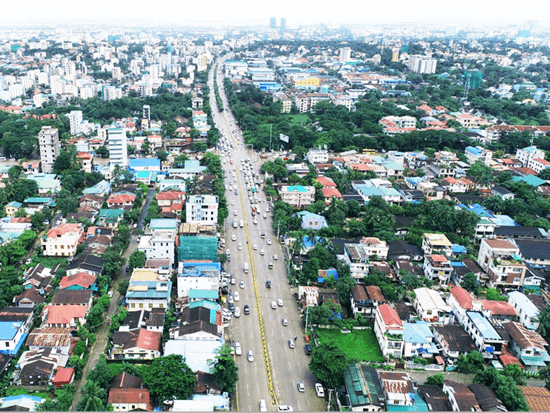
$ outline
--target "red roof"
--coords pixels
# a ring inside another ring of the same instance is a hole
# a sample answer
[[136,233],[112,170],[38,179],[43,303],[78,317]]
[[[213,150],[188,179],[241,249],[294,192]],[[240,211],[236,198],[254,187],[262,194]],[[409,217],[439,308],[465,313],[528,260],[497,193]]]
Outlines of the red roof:
[[444,263],[449,261],[444,255],[438,254],[431,254],[429,256],[433,262],[440,262]]
[[53,380],[53,385],[55,386],[59,386],[69,384],[72,382],[75,373],[75,369],[73,368],[67,368],[59,367],[57,371]]
[[53,228],[48,231],[47,238],[51,238],[54,239],[58,237],[58,236],[62,236],[68,233],[75,232],[82,235],[84,229],[82,224],[70,223],[65,223]]
[[84,318],[88,310],[88,305],[62,305],[64,306],[50,304],[44,308],[42,312],[42,317],[47,311],[47,315],[45,323],[48,324],[57,324],[66,325],[70,324],[73,319],[78,318]]
[[460,306],[464,309],[469,310],[473,309],[472,301],[473,301],[472,297],[471,296],[466,289],[463,288],[459,286],[454,286],[456,287],[452,287],[450,291]]
[[322,189],[323,196],[326,198],[331,198],[335,197],[336,198],[343,199],[343,197],[341,193],[340,193],[338,189],[330,187],[326,187]]
[[119,388],[113,388],[109,393],[108,404],[147,404],[146,411],[152,411],[152,405],[149,390],[147,389],[127,388],[129,389]]
[[382,304],[378,309],[386,326],[395,326],[402,327],[402,323],[396,310],[387,304]]
[[502,353],[499,357],[502,363],[506,366],[513,364],[519,365],[518,366],[523,370],[523,366],[517,358],[512,355],[507,353]]
[[323,176],[321,176],[317,178],[316,181],[320,183],[325,187],[337,188],[335,183],[331,178]]
[[71,286],[80,286],[87,289],[94,285],[96,280],[96,276],[87,273],[81,272],[79,273],[63,277],[59,284],[60,289],[65,289]]
[[516,249],[516,247],[509,241],[501,239],[483,239],[483,241],[487,243],[491,248],[500,249]]
[[145,329],[140,329],[137,342],[136,347],[147,350],[156,350],[156,351],[160,350],[160,345],[162,334],[161,332],[150,331]]
[[119,204],[131,202],[134,202],[136,198],[136,195],[132,194],[113,194],[115,195],[111,195],[107,201],[108,204],[114,203],[115,204]]
[[165,192],[160,192],[155,195],[156,200],[181,200],[185,199],[185,192],[179,191],[167,191]]
[[505,301],[480,300],[482,304],[484,310],[490,311],[493,316],[500,316],[498,315],[507,316],[517,316],[516,310],[507,302]]

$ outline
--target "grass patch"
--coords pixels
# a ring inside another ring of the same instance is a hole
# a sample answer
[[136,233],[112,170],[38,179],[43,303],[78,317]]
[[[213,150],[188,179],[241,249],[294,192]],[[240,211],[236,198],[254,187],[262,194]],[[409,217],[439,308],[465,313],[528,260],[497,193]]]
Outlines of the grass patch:
[[37,256],[33,257],[32,264],[34,265],[38,263],[42,264],[43,265],[48,268],[52,268],[57,265],[59,264],[63,264],[68,262],[68,258],[62,257]]
[[309,116],[305,114],[295,114],[293,115],[289,115],[291,119],[291,125],[298,125],[307,123],[309,120]]
[[373,330],[371,328],[362,330],[354,330],[350,333],[344,334],[338,329],[317,329],[318,339],[320,343],[330,341],[334,342],[345,352],[348,357],[353,358],[359,361],[374,362],[382,362],[385,360],[381,351]]
[[6,390],[6,395],[7,397],[11,396],[24,395],[39,397],[49,400],[51,399],[51,395],[45,392],[35,392],[24,389],[12,387],[11,387]]

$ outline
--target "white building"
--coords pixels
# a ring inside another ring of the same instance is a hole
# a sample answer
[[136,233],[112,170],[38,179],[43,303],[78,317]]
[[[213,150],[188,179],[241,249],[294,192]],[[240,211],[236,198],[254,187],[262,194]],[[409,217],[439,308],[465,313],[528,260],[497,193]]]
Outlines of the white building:
[[174,230],[155,230],[153,235],[142,235],[138,247],[139,251],[145,252],[148,260],[157,259],[168,259],[172,268],[175,260],[175,249],[176,235]]
[[282,201],[287,203],[298,208],[307,207],[315,202],[315,187],[311,186],[304,186],[297,185],[293,186],[284,186],[279,189],[279,193]]
[[408,66],[410,70],[416,73],[425,74],[433,74],[436,72],[437,60],[426,56],[411,55],[408,62]]
[[546,158],[543,150],[539,149],[535,146],[530,146],[521,149],[517,149],[516,156],[517,160],[521,162],[524,167],[528,165],[530,161],[536,158],[542,159]]
[[446,304],[441,296],[436,291],[423,287],[414,290],[415,295],[414,306],[418,314],[422,320],[435,323],[444,324],[448,324],[449,320],[450,306]]
[[69,115],[68,115],[70,123],[70,134],[73,135],[78,135],[83,132],[82,131],[81,126],[83,120],[82,111],[73,111],[75,110],[71,111]]
[[39,142],[42,171],[46,173],[53,173],[53,169],[55,161],[60,153],[60,144],[58,130],[49,126],[43,126],[38,135]]
[[327,163],[328,161],[328,152],[326,149],[316,148],[310,148],[307,153],[307,158],[309,162],[309,163],[313,164],[318,163]]
[[220,263],[202,262],[179,262],[178,268],[177,285],[177,298],[188,297],[190,289],[199,290],[217,291],[219,287],[221,266]]
[[126,130],[119,128],[108,128],[108,145],[111,168],[114,168],[115,165],[118,165],[122,168],[126,168],[128,165],[127,142]]
[[218,197],[211,195],[193,195],[188,197],[186,204],[186,223],[206,223],[216,225],[218,221]]

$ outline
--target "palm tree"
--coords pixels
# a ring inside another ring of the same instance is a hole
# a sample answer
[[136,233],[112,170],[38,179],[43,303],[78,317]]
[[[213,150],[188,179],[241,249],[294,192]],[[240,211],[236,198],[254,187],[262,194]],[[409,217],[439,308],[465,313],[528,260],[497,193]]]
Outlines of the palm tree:
[[101,411],[105,410],[105,405],[104,407],[103,402],[106,398],[106,391],[93,381],[88,381],[82,390],[82,398],[79,404],[83,411]]

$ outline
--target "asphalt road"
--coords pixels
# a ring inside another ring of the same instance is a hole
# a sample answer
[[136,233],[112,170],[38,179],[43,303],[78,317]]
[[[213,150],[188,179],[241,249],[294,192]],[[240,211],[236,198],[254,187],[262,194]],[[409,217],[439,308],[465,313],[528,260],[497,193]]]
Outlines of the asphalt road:
[[[271,214],[267,212],[265,220],[263,216],[268,204],[263,192],[259,192],[261,215],[253,217],[242,171],[242,159],[251,159],[253,172],[259,172],[261,161],[257,153],[247,150],[235,120],[229,112],[222,81],[222,73],[218,73],[219,90],[226,109],[220,114],[215,108],[215,103],[211,103],[214,119],[219,130],[232,141],[234,149],[229,157],[222,157],[222,164],[226,172],[226,189],[230,181],[237,182],[238,195],[231,191],[226,192],[229,211],[225,232],[226,246],[231,252],[231,260],[226,266],[226,270],[236,276],[237,284],[229,286],[233,292],[238,290],[240,298],[234,305],[241,308],[241,317],[232,319],[229,329],[230,338],[242,345],[242,355],[236,357],[239,370],[239,379],[237,391],[237,409],[241,411],[258,411],[260,399],[265,399],[270,411],[276,410],[276,404],[292,406],[295,411],[320,411],[326,409],[325,401],[315,395],[314,386],[315,378],[308,369],[309,358],[304,351],[303,327],[293,293],[288,282],[282,248],[271,225]],[[263,331],[267,349],[268,362],[264,359],[260,315],[263,322]],[[283,307],[271,308],[271,301],[283,299]],[[297,381],[305,382],[306,392],[300,393],[297,389]],[[294,350],[288,347],[288,339],[298,337]],[[251,307],[251,315],[244,315],[242,311],[246,303]],[[233,221],[244,221],[244,227],[233,228]],[[250,349],[254,354],[254,362],[247,361],[247,354]],[[271,376],[274,393],[270,394],[269,376]],[[240,280],[245,281],[245,289],[239,289]],[[244,263],[249,263],[248,275],[244,271]],[[282,318],[288,319],[288,326],[282,326]],[[273,286],[269,289],[264,285],[268,279]],[[236,241],[231,241],[232,234],[236,234]],[[269,262],[273,262],[273,269],[268,269]],[[254,278],[256,282],[257,301],[254,286]],[[260,238],[263,231],[266,235],[264,239]],[[267,244],[268,239],[272,239],[272,245]],[[259,254],[263,248],[264,255]],[[239,243],[243,249],[238,249]],[[256,217],[257,224],[253,223]]]

